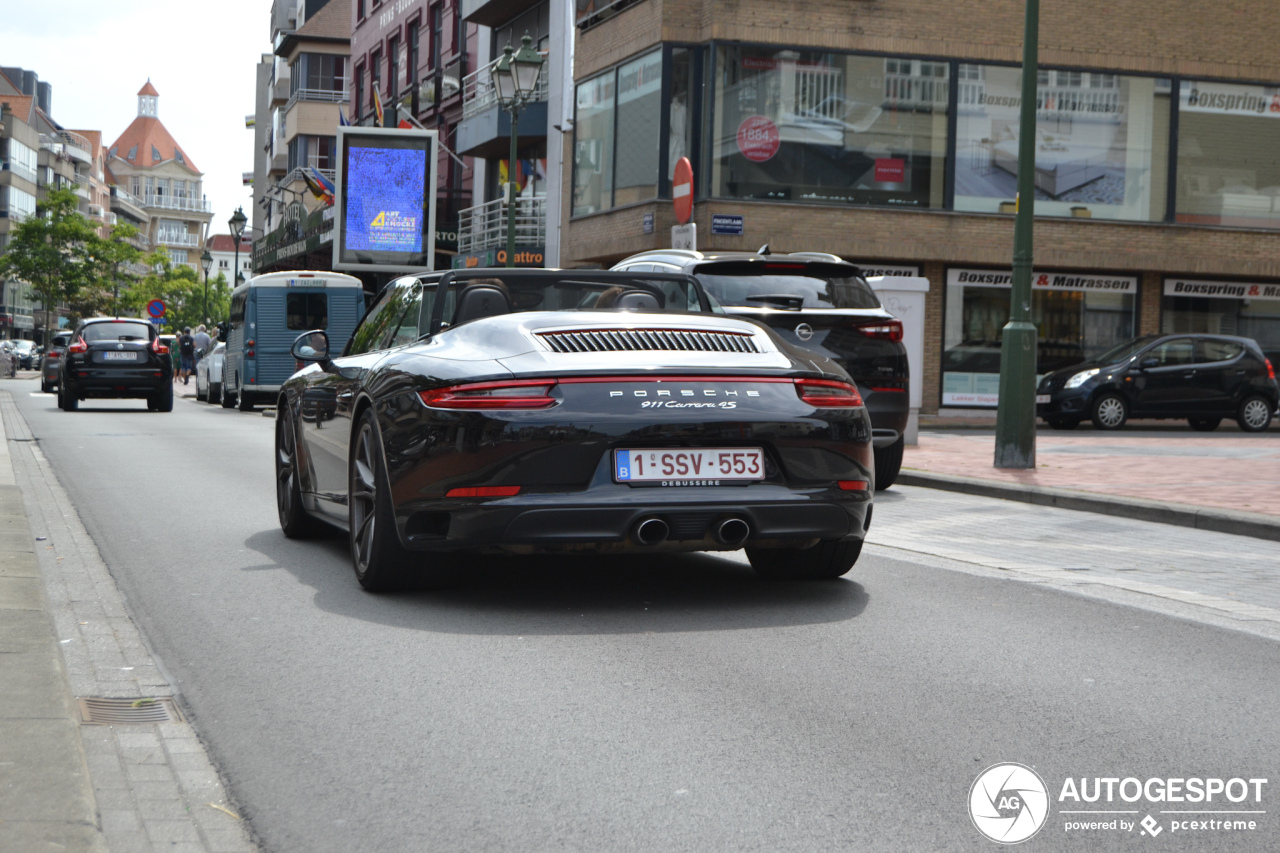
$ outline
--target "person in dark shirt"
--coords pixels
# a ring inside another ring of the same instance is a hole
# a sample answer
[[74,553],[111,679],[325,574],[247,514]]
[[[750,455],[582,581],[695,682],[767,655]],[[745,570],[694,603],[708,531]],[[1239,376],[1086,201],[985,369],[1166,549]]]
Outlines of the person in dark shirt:
[[191,333],[190,327],[186,327],[178,338],[177,341],[181,359],[179,377],[184,385],[189,384],[189,379],[195,368],[195,340]]

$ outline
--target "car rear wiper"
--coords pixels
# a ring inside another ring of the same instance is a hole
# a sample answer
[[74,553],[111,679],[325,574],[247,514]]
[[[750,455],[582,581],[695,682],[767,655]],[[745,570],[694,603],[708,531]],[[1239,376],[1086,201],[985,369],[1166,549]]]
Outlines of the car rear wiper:
[[787,294],[763,294],[745,297],[745,301],[752,302],[762,302],[779,306],[787,310],[802,310],[804,298],[802,296],[798,296]]

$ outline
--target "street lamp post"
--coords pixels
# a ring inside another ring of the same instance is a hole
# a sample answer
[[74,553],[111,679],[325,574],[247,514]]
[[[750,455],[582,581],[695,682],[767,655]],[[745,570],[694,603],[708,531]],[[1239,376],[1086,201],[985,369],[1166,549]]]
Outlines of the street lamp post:
[[208,281],[213,259],[206,245],[206,247],[200,259],[204,274],[204,296],[202,308],[202,312],[203,322],[207,325],[209,322],[209,317],[207,309]]
[[996,468],[1023,469],[1035,467],[1035,386],[1038,332],[1031,320],[1035,156],[1038,67],[1038,0],[1026,0],[1022,77],[1016,212],[1012,269],[1010,319],[1003,329],[994,464]]
[[519,115],[534,95],[544,60],[540,53],[532,48],[532,38],[527,32],[522,38],[521,48],[515,52],[509,43],[504,49],[504,55],[495,66],[492,77],[498,92],[500,106],[511,115],[510,147],[507,192],[508,193],[506,267],[515,267],[515,220],[517,196],[515,177],[518,152],[518,125]]
[[233,287],[237,285],[240,281],[240,276],[238,258],[241,236],[243,232],[248,218],[243,213],[242,207],[238,207],[236,212],[232,216],[229,221],[230,230],[235,242],[235,257],[234,266],[235,272],[233,278]]

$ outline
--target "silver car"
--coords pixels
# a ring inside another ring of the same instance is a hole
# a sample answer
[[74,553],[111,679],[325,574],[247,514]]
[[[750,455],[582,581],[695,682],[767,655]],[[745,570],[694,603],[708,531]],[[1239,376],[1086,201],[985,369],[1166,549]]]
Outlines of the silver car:
[[49,344],[44,354],[41,366],[41,391],[48,393],[54,392],[58,384],[59,370],[70,340],[70,334],[56,334]]
[[196,394],[198,400],[214,403],[221,402],[221,381],[224,357],[225,343],[217,341],[211,352],[200,359],[196,366],[196,374],[197,386]]

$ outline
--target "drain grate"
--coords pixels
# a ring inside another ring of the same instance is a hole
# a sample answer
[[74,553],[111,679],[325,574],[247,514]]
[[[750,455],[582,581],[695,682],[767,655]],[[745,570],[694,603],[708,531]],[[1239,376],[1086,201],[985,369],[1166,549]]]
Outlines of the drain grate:
[[101,698],[83,697],[78,699],[82,723],[96,725],[119,725],[146,724],[168,722],[184,722],[183,718],[173,699],[168,697],[154,698]]

